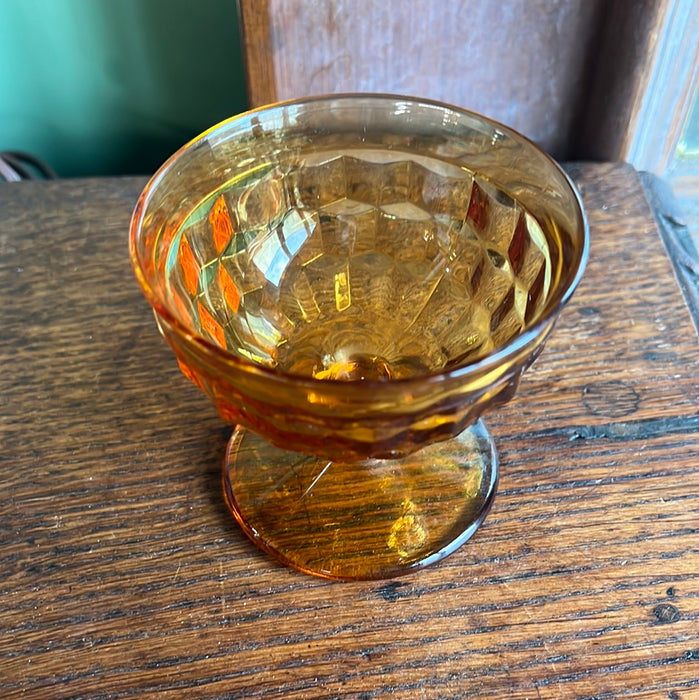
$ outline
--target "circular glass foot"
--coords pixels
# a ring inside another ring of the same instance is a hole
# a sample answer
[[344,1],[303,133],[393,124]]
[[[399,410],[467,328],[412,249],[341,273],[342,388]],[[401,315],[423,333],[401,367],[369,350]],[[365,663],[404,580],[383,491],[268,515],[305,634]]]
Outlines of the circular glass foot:
[[375,579],[395,577],[436,562],[454,551],[475,532],[490,508],[497,486],[497,457],[491,437],[481,420],[454,439],[427,446],[413,455],[395,460],[367,460],[360,462],[330,461],[277,448],[246,429],[236,428],[230,440],[223,469],[223,485],[226,502],[244,531],[259,547],[283,563],[310,574],[337,579]]

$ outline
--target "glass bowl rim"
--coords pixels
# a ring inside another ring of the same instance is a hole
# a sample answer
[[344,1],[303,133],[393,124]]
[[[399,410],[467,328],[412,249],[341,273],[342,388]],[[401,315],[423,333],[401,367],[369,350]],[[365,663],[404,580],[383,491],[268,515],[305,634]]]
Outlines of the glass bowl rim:
[[[590,248],[589,225],[580,194],[570,177],[555,159],[529,138],[505,124],[474,111],[434,99],[380,92],[350,92],[317,95],[274,102],[253,108],[221,120],[195,136],[170,155],[149,179],[139,194],[129,225],[129,257],[133,271],[144,295],[156,314],[164,319],[178,334],[228,365],[234,365],[245,373],[263,376],[279,381],[288,381],[298,385],[319,388],[323,386],[342,391],[344,387],[359,386],[376,390],[389,385],[402,387],[462,378],[466,375],[477,375],[488,371],[535,342],[547,326],[552,325],[577,288],[587,266]],[[181,156],[214,133],[237,122],[252,118],[258,114],[276,111],[286,108],[317,103],[361,101],[406,103],[421,107],[431,107],[449,111],[459,116],[482,122],[539,153],[562,178],[574,202],[582,239],[582,245],[577,261],[577,270],[557,302],[532,325],[495,350],[476,360],[412,376],[388,380],[366,379],[339,380],[326,378],[320,379],[284,371],[257,363],[235,354],[197,333],[174,314],[155,291],[143,268],[137,245],[142,228],[143,215],[151,195],[168,172],[175,167]]]

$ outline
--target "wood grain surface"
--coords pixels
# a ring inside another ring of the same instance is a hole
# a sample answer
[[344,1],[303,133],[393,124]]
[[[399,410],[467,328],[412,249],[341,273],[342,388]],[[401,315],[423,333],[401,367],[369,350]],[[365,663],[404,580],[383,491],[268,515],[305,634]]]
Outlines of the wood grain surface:
[[565,156],[575,111],[588,100],[589,90],[584,84],[586,65],[591,60],[590,47],[597,28],[601,0],[571,0],[552,2],[545,0],[508,0],[491,4],[473,0],[442,0],[433,3],[420,0],[288,0],[239,0],[249,104],[256,106],[285,99],[340,92],[383,92],[437,99],[471,109],[512,126],[560,157]]
[[114,698],[134,696],[205,698],[427,697],[432,698],[699,698],[699,343],[635,172],[625,165],[573,165],[571,171],[583,194],[591,225],[592,251],[587,273],[542,356],[525,376],[516,399],[486,419],[501,451],[501,486],[491,514],[472,540],[441,564],[402,579],[368,583],[333,583],[284,569],[257,551],[240,532],[222,504],[220,466],[230,428],[221,422],[211,405],[182,377],[133,278],[127,256],[127,226],[142,178],[0,184],[0,698]]

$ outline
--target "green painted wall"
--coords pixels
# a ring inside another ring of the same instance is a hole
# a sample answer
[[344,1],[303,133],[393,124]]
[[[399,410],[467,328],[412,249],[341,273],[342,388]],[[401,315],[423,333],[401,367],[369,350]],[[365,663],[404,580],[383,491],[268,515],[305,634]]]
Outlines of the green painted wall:
[[47,161],[62,176],[150,173],[179,146],[209,126],[246,108],[241,52],[235,0],[0,0],[0,150],[26,150]]

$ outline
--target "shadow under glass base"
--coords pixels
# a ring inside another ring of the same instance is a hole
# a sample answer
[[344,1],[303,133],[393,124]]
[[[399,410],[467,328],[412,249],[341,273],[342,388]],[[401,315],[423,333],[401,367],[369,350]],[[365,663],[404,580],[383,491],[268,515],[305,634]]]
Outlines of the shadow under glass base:
[[498,461],[492,438],[481,420],[452,440],[431,444],[412,455],[397,460],[331,461],[276,448],[245,428],[236,428],[229,443],[223,470],[223,488],[226,502],[244,531],[257,546],[283,563],[310,574],[344,580],[392,578],[426,566],[447,556],[473,535],[490,508],[497,486]]

